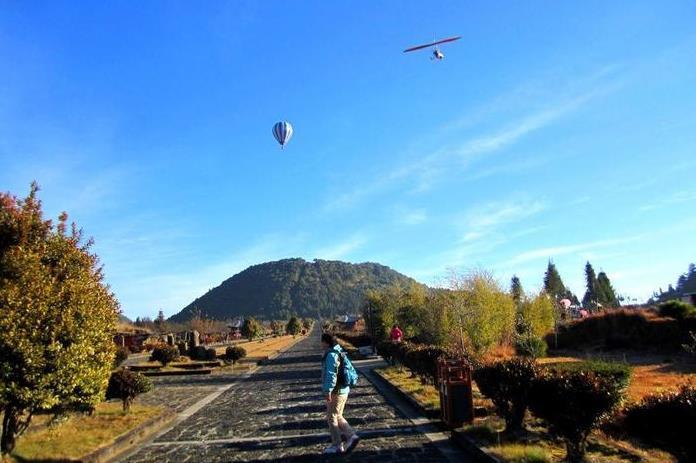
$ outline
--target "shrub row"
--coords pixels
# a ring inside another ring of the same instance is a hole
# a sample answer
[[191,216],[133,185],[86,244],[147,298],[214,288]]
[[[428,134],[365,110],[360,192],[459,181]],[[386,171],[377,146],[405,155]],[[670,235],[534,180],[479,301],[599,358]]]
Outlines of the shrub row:
[[481,392],[492,400],[499,415],[505,419],[508,432],[521,431],[525,413],[528,407],[538,417],[548,422],[550,430],[565,440],[568,461],[574,462],[583,460],[588,435],[622,400],[630,378],[630,369],[627,365],[602,362],[584,362],[557,364],[543,367],[538,366],[530,359],[515,358],[508,360],[485,365],[475,370],[473,376]]
[[696,423],[696,387],[689,385],[685,385],[677,392],[665,393],[646,397],[639,404],[629,407],[624,414],[624,428],[628,433],[667,450],[681,454],[685,461],[696,461],[696,440],[693,435],[694,423]]
[[443,349],[437,346],[416,344],[405,342],[396,343],[389,341],[383,341],[377,345],[378,354],[392,363],[397,363],[406,367],[415,375],[419,377],[423,383],[438,384],[437,371],[437,360],[443,357],[447,357],[447,352]]
[[626,310],[613,310],[577,321],[559,327],[556,347],[556,339],[553,334],[546,335],[546,340],[549,346],[556,348],[590,348],[597,347],[610,349],[617,348],[631,348],[640,349],[649,348],[672,351],[681,349],[681,345],[688,340],[688,331],[696,331],[696,317],[688,317],[681,319],[662,317],[658,319],[652,311]]

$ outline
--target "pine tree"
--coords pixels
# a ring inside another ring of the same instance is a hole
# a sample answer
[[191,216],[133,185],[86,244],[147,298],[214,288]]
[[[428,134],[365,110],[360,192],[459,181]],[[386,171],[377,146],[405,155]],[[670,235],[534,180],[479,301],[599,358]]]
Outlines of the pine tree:
[[619,301],[608,277],[604,271],[600,271],[597,277],[598,296],[598,300],[600,304],[604,307],[620,307],[620,301]]
[[511,280],[511,287],[510,292],[513,299],[518,307],[524,298],[524,291],[522,287],[520,279],[514,274]]
[[562,281],[562,279],[554,263],[550,260],[549,260],[546,272],[544,278],[544,288],[545,292],[557,301],[566,296],[566,289]]
[[586,285],[586,291],[582,301],[583,307],[591,312],[596,311],[598,300],[598,281],[594,269],[588,260],[585,267]]

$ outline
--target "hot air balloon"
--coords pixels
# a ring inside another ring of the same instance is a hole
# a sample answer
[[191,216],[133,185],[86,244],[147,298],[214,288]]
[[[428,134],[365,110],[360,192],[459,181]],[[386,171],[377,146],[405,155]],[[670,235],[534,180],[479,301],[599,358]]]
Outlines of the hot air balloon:
[[274,124],[272,131],[275,138],[281,146],[281,150],[288,143],[292,136],[293,132],[293,127],[289,122],[285,121],[281,121]]

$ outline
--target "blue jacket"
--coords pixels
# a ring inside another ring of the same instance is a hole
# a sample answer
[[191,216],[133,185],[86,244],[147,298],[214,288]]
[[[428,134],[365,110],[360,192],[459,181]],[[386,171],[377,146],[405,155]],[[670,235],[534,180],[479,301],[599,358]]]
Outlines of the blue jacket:
[[[322,361],[322,386],[324,394],[333,393],[335,388],[336,388],[338,376],[338,369],[340,361],[340,352],[342,352],[340,345],[336,344],[324,357]],[[348,394],[350,390],[349,386],[345,386],[337,390],[339,395],[343,395]]]

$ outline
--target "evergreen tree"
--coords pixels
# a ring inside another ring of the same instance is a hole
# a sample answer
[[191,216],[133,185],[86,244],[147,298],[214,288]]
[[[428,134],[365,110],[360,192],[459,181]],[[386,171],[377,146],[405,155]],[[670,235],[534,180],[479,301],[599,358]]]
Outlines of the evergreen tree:
[[250,317],[245,319],[241,329],[241,334],[250,341],[251,341],[259,335],[261,330],[261,327],[256,319]]
[[519,307],[524,298],[524,291],[522,287],[520,279],[514,274],[511,280],[511,287],[510,292],[515,304]]
[[598,281],[594,269],[588,260],[585,267],[586,287],[586,291],[582,301],[583,307],[591,312],[596,311],[598,300]]
[[106,388],[115,355],[115,346],[112,338],[118,318],[118,303],[103,281],[103,274],[96,255],[90,252],[92,241],[83,241],[80,230],[73,224],[70,232],[66,213],[62,213],[56,226],[43,218],[41,203],[36,196],[39,187],[33,183],[29,196],[21,201],[8,193],[0,193],[0,334],[0,413],[2,420],[2,435],[0,439],[0,460],[14,449],[16,438],[28,427],[32,415],[70,410],[92,410],[101,399]]
[[598,300],[600,304],[604,307],[620,307],[620,301],[619,301],[608,277],[604,271],[600,271],[597,277],[598,296]]
[[550,260],[549,260],[544,278],[544,291],[556,301],[566,297],[566,289],[563,283],[560,275],[554,263]]
[[287,334],[289,334],[295,336],[300,333],[302,327],[297,317],[293,316],[294,317],[291,317],[287,324],[286,329]]

